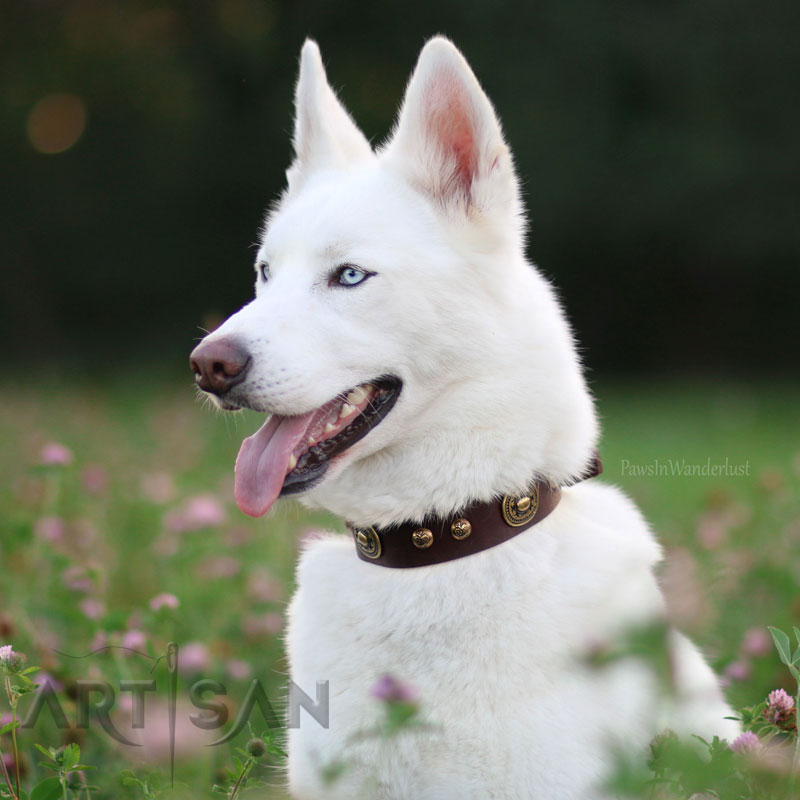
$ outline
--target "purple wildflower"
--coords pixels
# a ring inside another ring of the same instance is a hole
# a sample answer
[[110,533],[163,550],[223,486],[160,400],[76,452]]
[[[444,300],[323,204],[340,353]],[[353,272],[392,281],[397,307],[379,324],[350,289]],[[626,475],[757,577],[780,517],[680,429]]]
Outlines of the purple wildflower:
[[205,560],[198,565],[197,570],[198,577],[204,579],[229,579],[235,577],[241,569],[241,562],[233,556],[216,556]]
[[75,564],[64,570],[61,575],[62,581],[65,587],[75,591],[86,592],[90,592],[93,588],[92,580],[86,567],[81,565]]
[[282,615],[278,612],[274,611],[259,615],[251,615],[245,618],[243,622],[243,629],[246,636],[250,639],[259,639],[275,635],[283,629],[284,625],[284,620]]
[[790,711],[794,706],[794,699],[782,688],[770,692],[768,696],[768,705],[773,710],[782,711]]
[[178,608],[179,604],[179,600],[175,595],[168,593],[161,593],[152,598],[149,605],[152,611],[157,611],[162,608],[166,608],[174,610]]
[[57,691],[63,689],[63,684],[57,680],[48,672],[40,671],[34,677],[34,681],[39,688],[48,683],[53,691]]
[[[9,774],[14,774],[16,767],[14,759],[13,753],[3,753],[2,758],[5,769],[7,770]],[[23,771],[21,768],[21,775]]]
[[34,531],[37,537],[45,541],[53,543],[63,540],[65,529],[65,524],[62,518],[54,516],[47,516],[38,519],[34,524]]
[[171,501],[175,495],[175,488],[172,476],[167,473],[160,472],[146,475],[141,479],[141,491],[144,497],[155,504],[164,504]]
[[207,669],[210,659],[208,648],[203,644],[199,642],[191,642],[180,648],[178,659],[178,670],[183,674],[192,674],[199,673]]
[[25,656],[21,653],[14,651],[11,645],[4,645],[0,647],[0,664],[4,669],[14,672],[20,669],[23,665],[25,661]]
[[778,723],[781,718],[785,718],[791,712],[794,707],[794,699],[782,688],[770,692],[767,699],[767,707],[764,712],[766,717],[770,719],[773,724]]
[[81,477],[84,488],[90,493],[97,495],[102,494],[106,491],[109,481],[108,473],[105,468],[99,465],[89,465],[83,472]]
[[741,647],[741,652],[746,656],[756,657],[768,655],[772,648],[772,640],[767,630],[760,627],[754,627],[746,631],[743,637]]
[[86,598],[78,605],[81,611],[87,619],[93,620],[97,620],[106,615],[106,607],[104,602],[96,598]]
[[408,703],[414,703],[418,700],[419,694],[415,687],[407,683],[401,681],[389,674],[385,674],[372,686],[370,693],[373,698],[389,703],[397,702]]
[[235,680],[246,680],[252,675],[252,669],[246,661],[235,659],[231,659],[226,664],[226,671],[231,678]]
[[280,581],[275,578],[270,572],[264,569],[259,569],[250,574],[247,583],[247,592],[250,598],[255,601],[264,603],[269,602],[277,602],[283,599],[284,595],[284,588]]
[[122,638],[122,647],[132,650],[136,650],[141,651],[145,649],[146,645],[146,639],[145,634],[141,631],[133,629],[125,632]]
[[746,732],[739,735],[729,746],[732,751],[736,753],[743,754],[753,752],[758,749],[760,745],[760,741],[757,735],[751,732]]
[[225,543],[230,546],[235,547],[241,546],[251,541],[253,537],[253,529],[243,526],[236,526],[227,531],[225,538]]
[[189,498],[181,509],[176,509],[168,513],[165,519],[165,524],[168,530],[174,533],[180,533],[196,531],[204,528],[220,526],[224,521],[226,516],[224,507],[218,499],[211,495],[203,494]]
[[724,670],[724,676],[730,680],[737,681],[747,680],[750,676],[751,672],[751,667],[749,663],[742,660],[731,662]]
[[66,466],[72,463],[74,459],[72,451],[62,444],[55,442],[51,442],[44,445],[40,453],[40,462],[45,465],[60,466]]

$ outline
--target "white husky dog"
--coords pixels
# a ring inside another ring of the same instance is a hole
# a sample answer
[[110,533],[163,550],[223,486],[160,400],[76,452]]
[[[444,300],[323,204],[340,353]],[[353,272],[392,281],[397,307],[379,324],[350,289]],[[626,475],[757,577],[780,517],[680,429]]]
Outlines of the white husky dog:
[[[669,634],[674,695],[667,700],[648,664],[628,656],[601,669],[587,667],[586,650],[664,616],[663,600],[652,571],[662,553],[642,516],[622,491],[594,480],[576,483],[591,461],[599,429],[570,328],[550,285],[525,258],[523,210],[512,158],[492,106],[460,52],[445,38],[433,38],[422,51],[390,141],[374,151],[329,87],[317,45],[305,42],[296,93],[295,160],[288,172],[288,188],[266,223],[256,262],[256,298],[205,339],[192,354],[197,381],[225,409],[251,408],[270,415],[262,428],[243,443],[236,465],[236,501],[247,514],[263,515],[280,495],[301,494],[302,503],[341,515],[363,538],[332,534],[307,546],[299,565],[287,640],[292,680],[311,694],[317,681],[330,681],[330,727],[310,722],[290,732],[289,790],[298,799],[367,797],[397,800],[563,800],[601,797],[613,745],[642,750],[662,726],[706,736],[736,734],[716,679],[697,649],[678,633]],[[481,552],[412,568],[391,568],[357,557],[357,547],[392,544],[392,525],[450,518],[504,496],[525,497],[535,480],[564,487],[558,504],[540,524]],[[354,735],[374,725],[381,712],[369,689],[386,672],[415,686],[430,727],[384,743]],[[319,767],[343,759],[351,765],[331,787],[322,786]]]

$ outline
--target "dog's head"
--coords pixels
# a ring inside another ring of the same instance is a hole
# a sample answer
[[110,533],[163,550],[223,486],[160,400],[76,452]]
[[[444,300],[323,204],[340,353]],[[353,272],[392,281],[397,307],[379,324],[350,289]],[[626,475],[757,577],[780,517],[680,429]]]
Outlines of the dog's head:
[[256,298],[203,340],[191,356],[197,382],[224,409],[252,408],[270,415],[262,428],[243,443],[236,463],[236,497],[241,509],[252,516],[265,513],[280,494],[301,493],[308,505],[321,506],[357,522],[385,524],[434,512],[447,513],[475,499],[523,489],[535,475],[561,482],[582,472],[595,441],[595,418],[568,327],[548,284],[525,259],[522,209],[513,163],[494,110],[462,55],[447,39],[434,38],[422,50],[390,142],[375,152],[329,87],[317,45],[309,40],[303,47],[296,95],[295,160],[287,173],[288,187],[266,222],[256,259]]

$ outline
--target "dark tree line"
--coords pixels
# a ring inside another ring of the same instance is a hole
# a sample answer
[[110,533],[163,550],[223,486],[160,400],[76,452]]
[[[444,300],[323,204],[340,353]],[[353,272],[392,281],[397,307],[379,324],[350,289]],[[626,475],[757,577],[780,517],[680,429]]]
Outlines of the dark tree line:
[[[74,359],[99,365],[145,356],[162,361],[184,357],[204,320],[235,310],[252,292],[251,246],[267,203],[280,191],[290,155],[291,100],[298,50],[306,34],[318,38],[333,82],[367,134],[378,141],[387,133],[422,42],[437,31],[449,35],[462,48],[498,109],[516,156],[531,216],[530,255],[559,286],[591,366],[599,371],[791,369],[797,354],[797,313],[800,285],[800,3],[730,0],[543,0],[531,3],[455,1],[387,3],[208,0],[22,0],[0,4],[0,94],[2,177],[0,200],[0,322],[3,336],[28,363]],[[36,104],[52,94],[75,97],[85,119],[76,143],[56,155],[36,150],[71,120],[69,113]]]

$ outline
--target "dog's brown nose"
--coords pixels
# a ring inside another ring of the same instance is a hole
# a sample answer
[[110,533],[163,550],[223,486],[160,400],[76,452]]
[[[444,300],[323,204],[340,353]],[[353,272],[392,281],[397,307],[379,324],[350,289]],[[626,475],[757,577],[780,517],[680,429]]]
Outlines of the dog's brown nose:
[[250,355],[244,347],[234,339],[222,338],[217,340],[212,339],[201,342],[190,355],[190,362],[198,387],[204,391],[221,396],[245,378],[250,362]]

